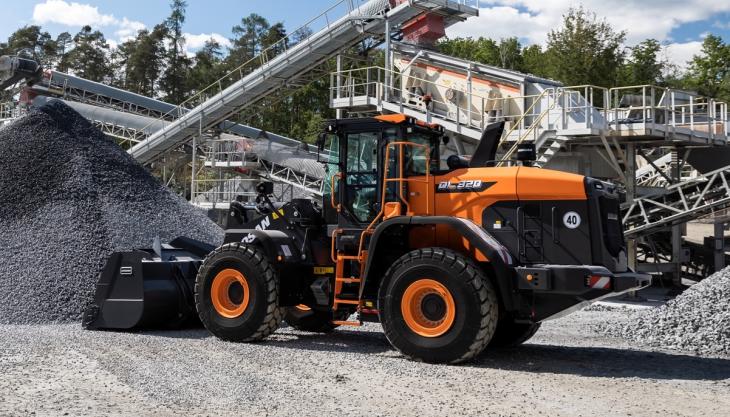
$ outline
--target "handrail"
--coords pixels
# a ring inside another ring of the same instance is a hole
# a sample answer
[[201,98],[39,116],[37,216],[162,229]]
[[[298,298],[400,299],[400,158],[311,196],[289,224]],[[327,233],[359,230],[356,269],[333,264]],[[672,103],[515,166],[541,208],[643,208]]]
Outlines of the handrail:
[[[433,87],[447,89],[453,87],[444,83],[440,83],[422,78],[414,75],[407,75],[401,72],[391,70],[378,66],[372,66],[363,68],[331,72],[330,100],[346,98],[353,96],[358,87],[364,87],[365,94],[370,94],[369,85],[383,85],[384,87],[376,91],[379,98],[386,88],[383,81],[386,77],[379,74],[390,74],[390,79],[395,82],[388,88],[404,88],[406,81],[413,81],[426,84]],[[476,113],[457,105],[457,114],[455,118],[456,123],[473,126],[472,116],[477,113],[480,128],[484,128],[486,116],[485,112],[486,104],[490,102],[505,102],[509,101],[535,99],[539,98],[542,94],[504,97],[490,97],[473,91],[463,91],[466,95],[471,95],[473,101],[481,100],[481,106],[476,105],[477,109]],[[461,110],[468,111],[470,115],[465,122],[461,120],[458,113]],[[432,97],[431,101],[445,106],[453,104],[437,100]],[[337,83],[335,78],[344,78],[345,82]],[[501,119],[518,115],[508,115],[502,114]],[[374,71],[378,73],[377,78],[370,75]],[[417,99],[417,95],[407,92],[404,92]],[[445,116],[435,113],[440,116],[449,119],[454,119],[453,117]],[[525,116],[535,116],[538,114],[528,114]],[[525,115],[521,111],[520,116]]]
[[[558,93],[555,97],[552,104],[547,107],[530,126],[518,139],[509,149],[503,156],[501,162],[499,162],[498,166],[502,166],[504,164],[504,160],[509,160],[512,154],[517,150],[519,146],[533,130],[535,130],[545,116],[546,115],[555,108],[558,102]],[[563,91],[559,90],[554,92],[556,93],[560,92],[560,95],[562,95]],[[503,136],[506,138],[507,136]]]
[[[542,98],[550,92],[554,92],[553,88],[548,88],[543,91],[533,102],[528,108],[528,109],[524,111],[520,118],[512,125],[508,131],[503,134],[503,138],[507,138],[520,126],[521,126],[524,121],[537,104],[541,102]],[[534,122],[530,128],[536,124]],[[541,115],[545,112],[546,111],[542,111]]]
[[[358,256],[362,253],[364,245],[365,235],[371,232],[380,219],[384,216],[386,199],[388,187],[386,186],[391,182],[400,183],[398,197],[406,206],[406,214],[411,213],[410,206],[407,200],[403,195],[402,182],[420,182],[428,184],[430,181],[430,146],[404,141],[395,141],[387,144],[384,158],[385,164],[385,169],[383,175],[380,210],[376,216],[363,231],[360,237],[359,245]],[[404,170],[404,148],[408,146],[424,149],[424,155],[426,156],[425,175],[425,179],[421,180],[419,175],[412,178],[406,178]],[[391,148],[398,145],[398,167],[399,173],[398,177],[390,178],[388,176],[390,168],[389,164]],[[432,214],[430,209],[431,207],[431,187],[426,186],[426,215]]]

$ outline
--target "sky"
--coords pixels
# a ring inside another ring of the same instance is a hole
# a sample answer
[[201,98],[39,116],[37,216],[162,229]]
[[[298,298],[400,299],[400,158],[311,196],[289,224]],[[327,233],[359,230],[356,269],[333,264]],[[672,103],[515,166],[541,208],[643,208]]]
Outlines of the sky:
[[[627,44],[632,45],[647,38],[654,38],[666,45],[665,54],[670,61],[681,67],[695,54],[699,53],[702,40],[709,32],[718,35],[730,42],[730,0],[495,0],[483,0],[479,2],[480,15],[447,29],[447,36],[483,36],[497,39],[515,36],[524,44],[544,44],[549,31],[560,26],[563,15],[569,7],[582,5],[610,23],[617,29],[627,31]],[[134,35],[140,29],[149,28],[162,21],[169,15],[169,2],[165,0],[0,0],[0,39],[5,39],[16,29],[25,25],[38,24],[55,36],[64,31],[74,34],[86,23],[102,31],[113,46]],[[212,37],[226,47],[231,36],[231,28],[250,13],[260,14],[272,22],[282,21],[290,32],[337,2],[329,0],[188,0],[187,18],[184,26],[188,50],[191,54]],[[338,17],[344,14],[344,9],[338,8],[331,12],[330,17]]]

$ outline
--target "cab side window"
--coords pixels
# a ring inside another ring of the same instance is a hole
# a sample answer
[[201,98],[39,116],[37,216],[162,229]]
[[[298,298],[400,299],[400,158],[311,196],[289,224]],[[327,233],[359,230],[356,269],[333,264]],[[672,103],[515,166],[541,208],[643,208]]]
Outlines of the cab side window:
[[348,133],[347,140],[346,175],[347,193],[345,201],[346,206],[359,222],[367,222],[372,221],[376,214],[377,190],[377,167],[378,157],[377,152],[378,132],[363,132],[359,133]]

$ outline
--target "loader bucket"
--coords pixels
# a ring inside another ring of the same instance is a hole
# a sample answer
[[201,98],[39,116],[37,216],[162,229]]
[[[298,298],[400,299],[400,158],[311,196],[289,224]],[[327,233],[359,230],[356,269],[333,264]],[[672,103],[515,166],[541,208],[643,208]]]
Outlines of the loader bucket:
[[204,257],[213,250],[213,246],[188,238],[178,238],[165,245],[156,244],[154,248],[112,253],[108,259],[97,284],[93,303],[84,312],[83,327],[87,329],[163,329],[178,328],[198,323],[193,298],[194,283],[198,269]]

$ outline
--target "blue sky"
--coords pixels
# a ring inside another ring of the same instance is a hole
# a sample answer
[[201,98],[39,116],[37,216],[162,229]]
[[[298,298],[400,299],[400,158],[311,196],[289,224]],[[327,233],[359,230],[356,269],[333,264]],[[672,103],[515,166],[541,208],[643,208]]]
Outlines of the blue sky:
[[[569,7],[581,4],[619,29],[628,31],[627,44],[633,44],[649,37],[655,38],[667,45],[665,53],[670,60],[681,65],[698,52],[703,37],[708,33],[715,33],[730,41],[730,1],[684,0],[514,0],[481,0],[480,5],[480,16],[452,27],[447,33],[451,36],[485,36],[495,38],[517,36],[524,43],[544,43],[547,32],[560,25],[562,15]],[[39,0],[23,1],[0,0],[3,9],[0,15],[0,39],[4,39],[17,28],[29,24],[40,24],[54,36],[63,31],[77,32],[82,25],[88,23],[103,31],[112,44],[117,43],[144,27],[151,27],[169,15],[169,3],[165,0]],[[212,36],[224,43],[230,35],[231,27],[239,22],[242,17],[254,12],[264,16],[272,22],[281,21],[291,30],[304,23],[335,2],[335,0],[189,0],[185,30],[188,37],[188,47],[192,52]]]

